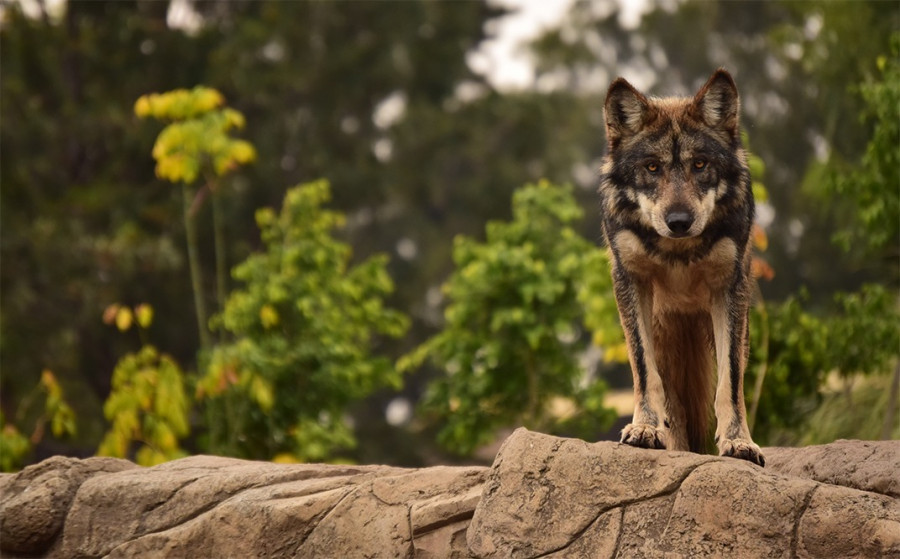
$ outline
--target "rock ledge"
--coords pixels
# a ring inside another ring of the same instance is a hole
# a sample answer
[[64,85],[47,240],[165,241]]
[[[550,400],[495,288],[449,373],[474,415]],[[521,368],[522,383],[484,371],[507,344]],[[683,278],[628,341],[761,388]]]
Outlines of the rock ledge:
[[123,460],[52,458],[14,475],[0,475],[0,556],[5,557],[364,557],[471,558],[736,556],[745,557],[863,557],[900,556],[900,441],[841,441],[811,448],[766,448],[767,469],[738,460],[678,452],[644,450],[607,442],[592,444],[518,430],[504,444],[491,467],[440,467],[412,469],[379,466],[285,465],[198,455],[146,469]]

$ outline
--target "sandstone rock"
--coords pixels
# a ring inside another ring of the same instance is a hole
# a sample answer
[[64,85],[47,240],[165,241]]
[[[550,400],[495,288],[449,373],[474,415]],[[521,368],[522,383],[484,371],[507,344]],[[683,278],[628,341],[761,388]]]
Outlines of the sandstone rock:
[[[433,468],[417,470],[376,466],[282,465],[198,455],[151,468],[139,468],[127,461],[104,459],[52,459],[1,480],[3,537],[0,541],[2,553],[58,557],[332,557],[467,556],[464,533],[479,498],[487,468]],[[66,520],[62,536],[57,535]]]
[[[678,452],[644,450],[608,442],[589,444],[578,440],[562,439],[520,430],[507,439],[496,458],[468,532],[469,551],[478,558],[574,557],[863,557],[900,556],[900,503],[895,497],[779,474],[740,460]],[[888,442],[882,450],[887,456],[897,450],[899,442]],[[884,472],[897,477],[900,466],[895,461]],[[839,453],[846,454],[850,448],[839,448]]]
[[91,458],[84,460],[61,457],[53,457],[35,465],[27,467],[17,475],[4,475],[0,480],[0,548],[3,552],[26,555],[38,555],[46,552],[61,530],[72,501],[82,482],[92,476],[138,468],[132,462],[111,458]]
[[504,443],[491,468],[440,467],[413,469],[379,466],[287,465],[205,456],[192,457],[145,469],[123,460],[53,458],[13,475],[0,476],[0,557],[188,557],[335,557],[496,558],[519,557],[900,557],[900,499],[897,494],[900,442],[839,441],[830,445],[796,449],[765,449],[769,468],[763,469],[744,461],[686,453],[637,449],[614,443],[593,443],[547,436],[519,429]]
[[874,441],[840,440],[830,444],[798,448],[767,448],[765,452],[767,463],[767,468],[786,475],[800,477],[834,485],[838,485],[881,494],[900,499],[900,443],[896,441]]

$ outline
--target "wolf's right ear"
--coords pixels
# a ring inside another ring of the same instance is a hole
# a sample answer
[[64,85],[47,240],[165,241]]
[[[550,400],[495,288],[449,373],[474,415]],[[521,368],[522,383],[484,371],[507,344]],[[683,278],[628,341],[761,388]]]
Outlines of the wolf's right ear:
[[647,98],[633,87],[628,81],[620,77],[611,84],[608,90],[604,107],[608,143],[611,149],[621,138],[635,134],[640,131],[649,116],[650,108]]

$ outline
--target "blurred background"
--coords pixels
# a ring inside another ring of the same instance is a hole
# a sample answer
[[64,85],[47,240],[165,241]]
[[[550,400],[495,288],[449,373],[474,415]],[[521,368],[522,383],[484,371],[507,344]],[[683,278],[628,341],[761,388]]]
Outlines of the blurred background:
[[900,274],[900,7],[896,1],[760,2],[569,0],[279,2],[240,0],[13,0],[0,3],[0,404],[0,465],[7,472],[55,454],[124,456],[147,464],[199,452],[266,460],[325,460],[406,465],[491,461],[497,442],[518,425],[595,440],[615,438],[631,406],[631,381],[611,301],[595,191],[605,143],[602,109],[606,86],[619,75],[653,95],[692,95],[718,66],[728,68],[738,83],[758,209],[755,271],[759,281],[745,391],[756,441],[762,444],[815,444],[845,438],[898,438],[898,289]]

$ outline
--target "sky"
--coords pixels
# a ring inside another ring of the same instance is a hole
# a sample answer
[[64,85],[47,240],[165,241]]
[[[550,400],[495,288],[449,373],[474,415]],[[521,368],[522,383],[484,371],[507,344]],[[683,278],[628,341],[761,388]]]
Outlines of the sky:
[[[487,77],[493,86],[502,91],[519,90],[531,87],[535,84],[534,66],[526,47],[527,43],[545,31],[559,24],[575,0],[488,0],[493,5],[515,11],[491,23],[493,38],[488,40],[475,52],[470,55],[468,62],[473,70]],[[598,3],[618,3],[620,25],[625,29],[633,29],[637,27],[643,14],[649,8],[647,0],[593,0]]]

